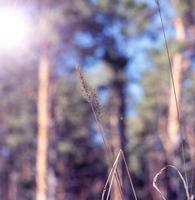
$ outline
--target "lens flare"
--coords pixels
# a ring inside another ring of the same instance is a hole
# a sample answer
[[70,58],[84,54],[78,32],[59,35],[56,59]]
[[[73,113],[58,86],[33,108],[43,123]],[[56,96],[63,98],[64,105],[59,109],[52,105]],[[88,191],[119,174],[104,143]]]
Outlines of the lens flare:
[[3,49],[19,48],[24,46],[28,41],[29,40],[30,28],[30,23],[27,15],[19,10],[11,8],[3,8],[5,9],[0,9],[0,48]]

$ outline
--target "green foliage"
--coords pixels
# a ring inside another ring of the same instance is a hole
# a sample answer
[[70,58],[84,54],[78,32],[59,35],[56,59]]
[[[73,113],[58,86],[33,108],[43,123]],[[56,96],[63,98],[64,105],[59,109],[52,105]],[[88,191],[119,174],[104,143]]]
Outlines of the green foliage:
[[142,88],[143,86],[144,95],[143,99],[141,101],[138,105],[138,112],[141,118],[142,119],[150,122],[151,123],[155,121],[156,117],[156,112],[157,114],[159,109],[167,105],[167,98],[163,98],[167,96],[168,96],[169,80],[169,69],[166,52],[163,54],[160,50],[160,52],[157,51],[152,53],[154,58],[154,62],[152,66],[148,69],[147,69],[143,75],[141,82]]
[[184,16],[188,13],[193,12],[193,10],[195,6],[194,1],[192,0],[184,0],[186,1],[175,0],[174,3],[174,5],[176,9],[178,15]]

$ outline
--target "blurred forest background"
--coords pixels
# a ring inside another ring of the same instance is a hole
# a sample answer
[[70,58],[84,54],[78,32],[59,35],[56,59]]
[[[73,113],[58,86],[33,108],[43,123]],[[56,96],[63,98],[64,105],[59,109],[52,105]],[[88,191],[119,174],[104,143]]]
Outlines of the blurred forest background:
[[[33,32],[28,43],[21,44],[17,49],[6,50],[0,46],[0,177],[0,200],[93,200],[100,199],[107,177],[117,155],[121,149],[125,156],[138,199],[157,200],[163,199],[153,187],[153,178],[160,169],[169,164],[176,166],[185,178],[190,195],[194,195],[194,182],[195,106],[195,72],[194,67],[195,45],[195,0],[62,0],[54,1],[50,0],[6,1],[1,0],[0,7],[7,5],[20,9],[31,18]],[[187,199],[182,182],[178,175],[176,170],[170,168],[160,175],[157,183],[164,196],[170,200],[176,199],[181,200]],[[109,199],[114,200],[127,199],[135,199],[124,164],[119,163]],[[75,70],[78,64],[89,87],[94,88],[99,98],[100,108],[95,93],[87,88],[81,89],[79,83],[83,81],[83,77]],[[163,23],[167,41],[173,76],[171,74],[161,19]],[[111,152],[105,146],[102,133]]]

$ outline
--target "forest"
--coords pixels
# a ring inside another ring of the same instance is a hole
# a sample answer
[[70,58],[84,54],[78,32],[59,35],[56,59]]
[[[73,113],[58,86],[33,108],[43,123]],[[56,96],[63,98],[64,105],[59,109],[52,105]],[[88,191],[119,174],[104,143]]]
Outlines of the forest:
[[189,0],[39,0],[0,0],[0,200],[183,200],[194,200],[195,190],[195,44],[195,0]]

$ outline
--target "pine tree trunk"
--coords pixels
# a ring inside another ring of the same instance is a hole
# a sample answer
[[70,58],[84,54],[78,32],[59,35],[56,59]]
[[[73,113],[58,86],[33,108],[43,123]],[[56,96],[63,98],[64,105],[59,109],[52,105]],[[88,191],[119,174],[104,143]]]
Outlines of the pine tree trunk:
[[[126,158],[127,158],[126,154],[125,149],[127,142],[127,140],[125,132],[125,112],[126,108],[125,101],[125,75],[123,70],[117,70],[113,72],[114,76],[113,82],[111,87],[112,99],[112,114],[110,117],[110,122],[112,129],[112,143],[113,151],[115,156],[115,158],[121,149],[124,153]],[[123,192],[123,199],[127,199],[126,195],[127,191],[127,188],[126,190],[128,184],[126,179],[127,175],[125,167],[123,160],[122,162],[119,162],[117,170],[118,170],[118,174],[120,178]],[[115,180],[113,184],[112,200],[120,200],[121,198],[121,194],[119,190],[119,187],[116,180]]]
[[47,200],[47,171],[48,165],[47,167],[48,148],[48,144],[49,122],[50,117],[49,108],[49,57],[47,51],[45,51],[42,56],[39,68],[39,78],[38,99],[38,135],[37,148],[37,152],[36,179],[37,188],[36,195],[36,200]]
[[[170,92],[168,108],[169,109],[168,116],[168,125],[167,123],[168,138],[165,147],[167,151],[167,153],[173,156],[175,151],[179,146],[181,141],[180,124],[180,120],[178,115],[178,111],[180,114],[180,110],[182,91],[182,85],[184,77],[185,74],[188,68],[188,63],[186,59],[184,57],[181,52],[177,52],[173,57],[172,62],[172,70],[174,82],[174,88],[173,85],[172,80],[170,80]],[[175,22],[175,27],[177,39],[178,43],[182,43],[186,41],[185,28],[184,23],[180,17],[176,17]],[[176,103],[177,100],[177,105]]]
[[10,181],[9,188],[9,193],[8,191],[9,200],[17,200],[18,194],[18,180],[19,176],[17,172],[13,171],[14,172],[10,172],[10,178],[9,183]]
[[56,193],[57,179],[53,170],[54,169],[50,169],[49,171],[48,169],[48,200],[56,200]]
[[[111,139],[112,137],[112,142],[111,140],[114,155],[115,157],[116,158],[121,148],[119,135],[118,124],[117,115],[115,114],[116,115],[112,114],[114,115],[110,116],[110,122],[112,134]],[[122,198],[120,192],[119,184],[117,182],[116,177],[113,182],[112,191],[111,199],[114,200],[122,200]],[[118,176],[120,179],[121,181],[122,175],[121,162],[119,161],[117,168]]]
[[0,181],[1,184],[0,199],[7,200],[9,200],[9,193],[10,181],[9,183],[10,171],[12,170],[10,166],[10,158],[8,158],[8,160],[4,158],[1,158],[0,161],[1,162],[0,169],[0,175],[1,181],[0,179],[1,183]]

